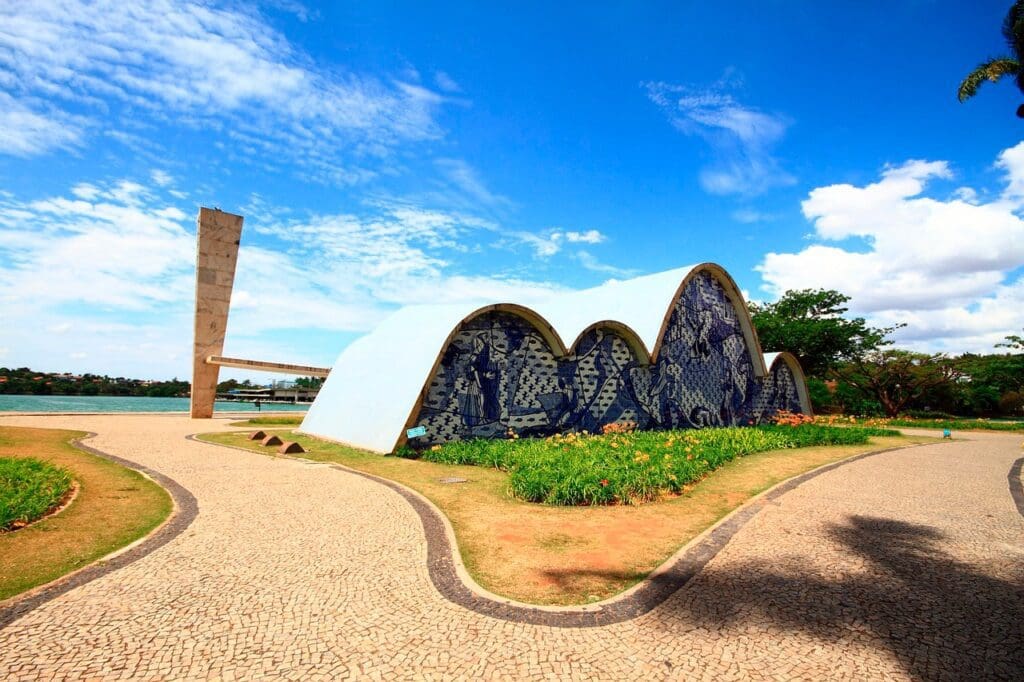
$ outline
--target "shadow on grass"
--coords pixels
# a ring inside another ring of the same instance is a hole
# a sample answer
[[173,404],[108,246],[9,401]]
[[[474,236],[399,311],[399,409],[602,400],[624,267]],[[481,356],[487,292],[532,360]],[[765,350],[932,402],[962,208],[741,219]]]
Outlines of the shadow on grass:
[[[722,570],[712,567],[701,572],[695,580],[661,605],[643,627],[657,626],[682,635],[698,627],[710,630],[753,624],[806,633],[828,642],[851,640],[889,651],[910,676],[919,679],[1024,679],[1024,562],[1008,553],[1000,559],[999,572],[1011,575],[1008,579],[994,577],[948,555],[939,545],[945,536],[934,528],[881,518],[853,516],[846,525],[833,525],[828,534],[859,563],[857,573],[828,576],[805,571],[797,562],[786,569],[756,561]],[[549,578],[564,583],[586,579],[588,572],[550,572]],[[595,573],[607,578],[630,579],[630,574]]]

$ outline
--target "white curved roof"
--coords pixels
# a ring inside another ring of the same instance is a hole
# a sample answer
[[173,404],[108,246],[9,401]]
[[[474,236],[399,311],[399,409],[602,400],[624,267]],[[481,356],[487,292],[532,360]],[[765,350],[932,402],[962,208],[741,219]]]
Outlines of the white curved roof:
[[[390,452],[396,446],[439,356],[457,325],[485,306],[510,304],[506,301],[492,300],[473,306],[462,304],[411,306],[398,310],[368,334],[354,341],[341,353],[300,427],[303,432],[378,452]],[[613,280],[594,288],[555,295],[522,311],[539,314],[555,332],[557,353],[571,346],[583,331],[599,321],[616,321],[634,330],[649,359],[656,351],[663,324],[683,282],[696,270],[710,269],[740,302],[740,317],[758,376],[765,375],[765,366],[758,363],[762,356],[738,290],[721,267],[703,263],[621,281]]]

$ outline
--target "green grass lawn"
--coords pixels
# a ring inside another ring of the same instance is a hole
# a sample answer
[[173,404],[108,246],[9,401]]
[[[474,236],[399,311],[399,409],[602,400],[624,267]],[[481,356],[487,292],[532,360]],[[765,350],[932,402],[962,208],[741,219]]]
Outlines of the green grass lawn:
[[[69,441],[86,435],[80,432],[1,426],[0,431],[0,462],[15,462],[10,466],[19,470],[34,461],[45,463],[48,470],[63,471],[79,485],[77,496],[62,513],[44,518],[29,526],[10,532],[0,532],[0,601],[45,583],[84,566],[144,536],[168,517],[174,507],[169,494],[160,486],[138,472],[106,459],[77,449]],[[39,506],[52,506],[40,501]]]
[[470,465],[494,468],[509,473],[512,493],[525,501],[557,505],[643,504],[668,494],[678,494],[687,486],[735,458],[759,452],[811,446],[854,445],[867,443],[870,437],[899,435],[894,431],[870,427],[834,427],[810,424],[667,431],[648,431],[599,435],[572,433],[541,439],[480,439],[446,444],[418,452],[406,449],[397,454],[438,463]]
[[979,419],[917,419],[898,418],[885,420],[887,425],[896,427],[925,428],[960,430],[984,430],[1007,431],[1024,431],[1024,422],[998,421]]
[[68,471],[33,458],[0,458],[0,532],[22,527],[38,519],[59,505],[72,486],[72,477]]
[[914,428],[947,429],[957,431],[982,430],[1005,431],[1009,432],[1024,431],[1024,421],[1012,421],[969,418],[921,418],[902,416],[897,418],[877,417],[860,417],[844,415],[818,415],[813,419],[817,425],[836,425],[843,426],[847,425],[886,428]]

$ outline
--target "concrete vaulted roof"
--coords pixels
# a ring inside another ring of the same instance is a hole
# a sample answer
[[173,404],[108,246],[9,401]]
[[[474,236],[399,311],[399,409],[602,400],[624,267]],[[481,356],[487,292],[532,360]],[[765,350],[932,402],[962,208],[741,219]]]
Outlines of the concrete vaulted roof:
[[763,356],[765,365],[770,372],[777,363],[787,364],[795,380],[796,388],[803,412],[808,415],[812,415],[812,408],[807,387],[806,377],[797,357],[793,354],[789,352],[777,352],[773,353],[767,353]]
[[721,283],[737,312],[757,377],[766,375],[767,368],[743,297],[732,278],[719,265],[704,263],[621,281],[610,281],[595,288],[559,294],[528,307],[496,300],[481,306],[449,305],[410,306],[397,311],[368,334],[351,343],[339,356],[301,427],[301,431],[378,452],[391,452],[404,438],[404,430],[415,416],[426,388],[448,344],[462,323],[485,313],[499,310],[522,316],[536,327],[559,357],[570,353],[581,336],[594,327],[614,328],[631,346],[642,363],[655,361],[660,350],[661,339],[675,300],[694,273],[707,272]]

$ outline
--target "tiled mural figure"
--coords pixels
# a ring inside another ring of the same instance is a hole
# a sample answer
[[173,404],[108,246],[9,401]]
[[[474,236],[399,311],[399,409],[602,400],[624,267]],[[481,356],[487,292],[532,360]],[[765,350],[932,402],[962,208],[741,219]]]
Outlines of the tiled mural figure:
[[779,410],[784,410],[795,413],[800,413],[802,409],[799,396],[797,381],[788,365],[784,362],[776,362],[770,369],[768,376],[763,379],[755,409],[757,416],[764,415],[762,419],[767,418]]
[[426,427],[427,435],[416,440],[420,446],[460,439],[503,436],[510,428],[525,436],[543,436],[571,430],[599,431],[602,425],[633,420],[641,429],[692,428],[746,424],[765,419],[779,409],[800,410],[795,380],[783,362],[761,382],[757,380],[737,313],[721,284],[706,271],[694,274],[674,305],[656,363],[642,367],[628,344],[613,330],[595,329],[584,335],[566,358],[558,359],[541,334],[521,316],[505,312],[487,312],[465,323],[445,350],[414,424]]

